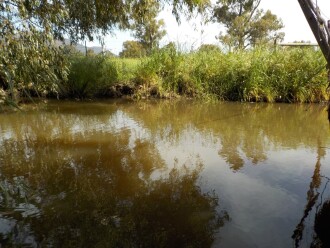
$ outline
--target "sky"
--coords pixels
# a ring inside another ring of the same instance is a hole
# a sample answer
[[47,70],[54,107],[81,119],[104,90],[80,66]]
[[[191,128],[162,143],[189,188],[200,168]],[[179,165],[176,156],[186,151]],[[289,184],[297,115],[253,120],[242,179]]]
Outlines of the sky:
[[[216,37],[223,28],[220,24],[214,23],[202,25],[199,17],[197,15],[187,22],[183,17],[180,26],[176,21],[169,9],[165,9],[160,13],[159,18],[165,20],[167,34],[161,41],[161,46],[171,42],[179,44],[181,49],[188,50],[197,48],[202,44],[219,44]],[[297,0],[261,0],[260,8],[266,10],[271,10],[271,12],[281,18],[285,27],[282,31],[285,33],[285,37],[284,42],[302,41],[301,40],[314,42],[316,43],[314,36],[305,18]],[[106,50],[109,50],[117,55],[121,51],[123,42],[127,40],[134,40],[129,31],[115,31],[113,35],[109,35],[105,37],[105,42]],[[322,15],[326,20],[330,20],[330,0],[312,0],[319,6]],[[88,42],[87,46],[98,46],[98,42]]]

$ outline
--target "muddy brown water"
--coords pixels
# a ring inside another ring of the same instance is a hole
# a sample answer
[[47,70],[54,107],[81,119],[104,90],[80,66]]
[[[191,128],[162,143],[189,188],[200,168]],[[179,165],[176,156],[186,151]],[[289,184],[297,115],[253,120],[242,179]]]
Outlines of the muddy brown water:
[[242,247],[309,247],[313,245],[327,244],[323,234],[329,232],[330,226],[319,226],[316,216],[330,216],[326,208],[330,195],[328,183],[330,176],[330,132],[325,105],[254,104],[250,103],[204,103],[196,101],[145,101],[113,100],[111,101],[89,102],[50,101],[46,104],[25,107],[24,111],[0,114],[0,243],[4,247],[20,246],[33,247]]

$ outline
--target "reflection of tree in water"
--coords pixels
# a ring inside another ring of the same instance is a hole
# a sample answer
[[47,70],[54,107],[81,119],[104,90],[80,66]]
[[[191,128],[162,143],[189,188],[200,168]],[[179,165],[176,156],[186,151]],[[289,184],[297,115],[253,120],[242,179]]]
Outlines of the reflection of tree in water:
[[[208,143],[213,143],[214,140],[219,141],[220,145],[218,153],[228,164],[233,170],[240,170],[248,160],[253,166],[267,160],[267,154],[270,149],[275,149],[283,147],[295,149],[302,145],[306,147],[316,147],[315,136],[327,131],[327,126],[323,124],[324,116],[324,109],[321,105],[309,107],[301,105],[297,106],[278,104],[223,103],[213,104],[207,104],[191,101],[181,101],[177,102],[140,102],[136,104],[129,104],[120,106],[121,110],[131,116],[136,120],[140,120],[153,133],[153,137],[157,137],[173,144],[178,144],[184,133],[194,134],[198,133],[206,138],[211,137]],[[322,140],[325,144],[327,139],[325,136]],[[314,128],[317,124],[318,129]]]
[[[317,248],[323,248],[330,247],[330,200],[323,203],[323,194],[324,194],[330,179],[321,175],[320,171],[321,169],[321,159],[326,155],[325,148],[321,147],[319,143],[317,160],[312,178],[309,189],[307,193],[307,203],[306,203],[303,216],[300,221],[296,227],[292,236],[296,248],[300,247],[303,238],[305,227],[305,221],[315,207],[314,233],[313,240],[310,247]],[[322,184],[322,178],[327,180],[321,193],[320,194],[319,190]]]
[[315,232],[314,241],[311,246],[311,247],[318,248],[322,247],[326,248],[330,247],[330,200],[328,200],[322,205],[320,209],[317,213],[315,218],[314,227]]
[[244,161],[242,157],[240,156],[238,148],[240,144],[240,140],[236,139],[237,140],[233,140],[232,137],[226,137],[222,139],[222,146],[218,153],[221,157],[222,156],[229,165],[232,170],[236,171],[240,169],[244,166]]
[[89,139],[82,141],[73,136],[62,139],[23,139],[19,141],[9,140],[4,141],[0,150],[1,171],[0,178],[0,223],[9,223],[7,232],[0,234],[0,242],[9,246],[29,244],[33,246],[78,247],[211,247],[214,233],[228,216],[217,213],[218,197],[213,193],[203,193],[197,185],[200,169],[173,169],[168,176],[159,177],[152,173],[166,167],[154,145],[144,140],[135,140],[134,145],[130,143],[130,132],[126,130],[116,135],[107,133],[103,140],[93,139],[93,132],[89,133]]

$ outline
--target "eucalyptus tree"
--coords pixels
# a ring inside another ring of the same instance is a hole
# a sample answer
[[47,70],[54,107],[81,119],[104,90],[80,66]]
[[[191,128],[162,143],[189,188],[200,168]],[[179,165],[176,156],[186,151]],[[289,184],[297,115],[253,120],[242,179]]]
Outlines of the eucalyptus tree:
[[259,8],[261,0],[218,0],[218,1],[213,10],[213,14],[214,20],[224,25],[226,29],[226,33],[220,33],[218,37],[221,42],[229,47],[229,48],[242,49],[275,40],[283,38],[285,34],[277,32],[283,27],[282,21],[275,15],[270,12],[272,11],[265,11]]
[[145,1],[142,10],[140,10],[135,14],[138,14],[136,20],[132,26],[133,32],[134,37],[141,43],[148,54],[150,54],[153,49],[159,48],[159,43],[162,38],[166,35],[165,24],[163,19],[157,20],[157,17],[160,11],[160,4],[157,2]]
[[203,44],[198,48],[198,52],[221,52],[221,51],[220,47],[214,44]]
[[127,58],[138,58],[142,57],[146,55],[146,51],[141,43],[137,41],[130,40],[123,42],[123,49],[119,54],[120,57]]
[[[54,40],[68,37],[74,42],[83,39],[91,40],[98,35],[104,35],[112,31],[116,28],[127,29],[135,22],[141,21],[148,12],[145,1],[158,2],[154,0],[130,0],[126,1],[120,0],[106,0],[102,1],[88,0],[0,0],[0,88],[6,91],[7,99],[13,99],[16,91],[24,92],[32,89],[38,92],[57,91],[59,83],[67,77],[67,63],[59,48],[55,45]],[[201,13],[208,4],[208,0],[166,0],[161,2],[162,6],[170,3],[174,15],[179,19],[182,12],[190,13],[196,9]]]

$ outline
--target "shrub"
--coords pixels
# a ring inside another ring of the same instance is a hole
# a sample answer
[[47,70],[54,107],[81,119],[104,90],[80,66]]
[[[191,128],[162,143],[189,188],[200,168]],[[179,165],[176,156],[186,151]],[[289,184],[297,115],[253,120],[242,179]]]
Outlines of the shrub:
[[71,64],[67,82],[60,86],[61,92],[63,96],[81,98],[92,97],[100,91],[112,85],[118,81],[118,73],[116,67],[112,61],[101,56],[83,56],[79,55],[71,58]]

